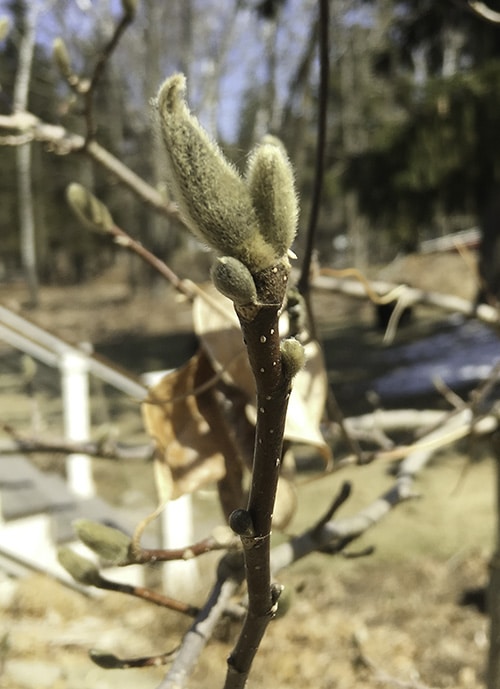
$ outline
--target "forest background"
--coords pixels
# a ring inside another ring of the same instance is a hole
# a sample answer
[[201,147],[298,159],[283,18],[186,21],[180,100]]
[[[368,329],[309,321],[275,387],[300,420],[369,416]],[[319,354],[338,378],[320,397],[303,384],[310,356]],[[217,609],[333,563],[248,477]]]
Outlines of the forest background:
[[[445,2],[333,0],[331,6],[330,82],[325,185],[317,242],[321,264],[365,266],[367,260],[385,263],[401,248],[414,249],[424,239],[473,226],[499,184],[500,161],[500,44],[497,26],[478,20],[464,5]],[[244,165],[245,152],[267,132],[283,139],[296,170],[304,224],[313,183],[318,84],[316,3],[311,0],[232,0],[223,4],[210,0],[174,0],[168,3],[145,0],[139,4],[133,30],[125,34],[105,72],[94,102],[98,141],[153,186],[166,195],[161,148],[151,127],[150,101],[164,77],[178,70],[187,74],[191,106],[236,165]],[[117,223],[173,266],[191,259],[195,247],[172,219],[161,217],[117,182],[116,177],[85,156],[56,156],[44,146],[32,147],[34,233],[22,233],[15,219],[19,216],[15,146],[1,148],[0,223],[1,238],[0,277],[8,281],[29,270],[33,302],[38,284],[77,284],[113,264],[115,249],[98,237],[81,232],[69,215],[64,193],[69,182],[77,181],[89,188],[109,207]],[[120,2],[1,0],[0,15],[9,17],[10,28],[0,42],[0,115],[12,113],[14,82],[21,40],[34,16],[36,44],[27,109],[45,121],[84,134],[85,122],[75,96],[60,75],[52,57],[52,40],[64,35],[74,71],[87,67],[110,34],[121,8]],[[129,282],[133,286],[149,281],[151,274],[131,260]]]

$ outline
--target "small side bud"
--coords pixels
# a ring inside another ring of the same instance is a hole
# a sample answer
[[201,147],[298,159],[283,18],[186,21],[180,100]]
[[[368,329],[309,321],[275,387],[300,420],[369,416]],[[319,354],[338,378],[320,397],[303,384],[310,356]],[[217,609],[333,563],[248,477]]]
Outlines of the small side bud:
[[78,582],[87,585],[99,586],[101,579],[99,572],[95,564],[91,561],[81,556],[69,547],[61,547],[58,552],[58,560],[62,567]]
[[63,38],[58,37],[53,42],[52,50],[53,58],[61,75],[68,78],[72,73],[70,56]]
[[81,541],[103,559],[114,564],[119,565],[127,564],[130,560],[129,554],[132,541],[127,535],[117,529],[95,522],[87,520],[79,520],[74,523],[74,528]]
[[232,530],[238,535],[242,537],[253,537],[255,533],[253,522],[250,514],[247,510],[239,508],[234,510],[229,516],[229,524]]
[[67,187],[66,196],[69,204],[75,214],[85,227],[94,231],[108,233],[114,226],[114,222],[110,213],[106,206],[84,187],[77,183],[72,183]]
[[121,0],[122,7],[124,15],[131,21],[135,16],[137,8],[137,0]]
[[303,368],[305,361],[305,353],[302,344],[294,338],[288,338],[281,343],[280,347],[282,359],[282,363],[288,375],[292,378]]
[[[266,241],[272,245],[279,257],[286,256],[295,236],[298,216],[298,204],[294,184],[294,176],[292,167],[280,141],[277,145],[274,141],[261,144],[255,148],[250,158],[247,173],[247,183],[258,220],[260,232]],[[273,137],[267,137],[268,142]]]
[[222,294],[232,300],[236,306],[242,306],[257,302],[257,293],[255,283],[251,273],[245,265],[235,258],[229,257],[216,258],[216,262],[212,269],[211,274],[212,279],[215,286]]

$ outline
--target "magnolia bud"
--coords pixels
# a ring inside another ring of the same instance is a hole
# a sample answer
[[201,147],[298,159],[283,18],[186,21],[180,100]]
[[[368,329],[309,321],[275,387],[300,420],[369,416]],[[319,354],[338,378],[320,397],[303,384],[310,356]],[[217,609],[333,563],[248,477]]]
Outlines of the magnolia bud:
[[68,186],[66,193],[67,199],[72,209],[83,225],[92,230],[107,233],[114,227],[114,222],[110,213],[106,206],[100,201],[84,187],[77,183],[73,183]]
[[216,262],[212,269],[211,274],[212,279],[215,286],[222,294],[232,300],[236,306],[242,306],[256,302],[257,294],[255,283],[251,273],[245,265],[235,258],[229,257],[216,258]]
[[86,585],[90,585],[99,586],[101,579],[99,572],[95,564],[91,561],[81,556],[69,547],[63,547],[58,550],[58,560],[62,567],[77,581]]
[[305,361],[305,353],[304,348],[300,342],[294,338],[288,338],[281,343],[280,347],[282,359],[282,363],[288,376],[292,378],[303,368]]
[[7,36],[10,30],[11,26],[11,24],[9,18],[5,16],[1,16],[3,17],[0,17],[0,41],[3,41]]
[[58,37],[53,42],[52,51],[54,60],[62,76],[67,77],[72,74],[70,57],[65,43],[62,38]]
[[255,533],[253,522],[249,510],[238,508],[233,511],[229,516],[229,524],[232,530],[238,535],[242,537],[253,537]]
[[130,552],[131,540],[127,535],[117,529],[95,522],[87,520],[79,520],[74,523],[74,528],[81,541],[103,559],[117,565],[122,565],[126,564],[130,561],[129,552]]
[[[286,256],[295,236],[298,216],[298,204],[294,186],[294,174],[281,142],[275,140],[279,143],[264,143],[255,148],[250,158],[247,173],[247,180],[251,197],[258,219],[260,232],[268,243],[271,244],[279,257]],[[267,137],[268,142],[273,137]]]
[[185,76],[178,74],[166,80],[160,89],[156,102],[166,149],[170,180],[182,218],[191,231],[221,253],[237,258],[254,273],[273,264],[277,257],[272,245],[263,238],[259,231],[259,226],[246,184],[234,167],[225,158],[217,144],[210,139],[197,120],[190,112],[183,99],[185,88]]

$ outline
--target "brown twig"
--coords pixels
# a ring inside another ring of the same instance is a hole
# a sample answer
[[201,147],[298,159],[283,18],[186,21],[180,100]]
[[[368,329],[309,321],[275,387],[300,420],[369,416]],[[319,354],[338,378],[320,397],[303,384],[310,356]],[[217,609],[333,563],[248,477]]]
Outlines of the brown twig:
[[154,444],[135,446],[128,446],[108,440],[98,441],[69,441],[62,439],[47,440],[36,437],[24,436],[20,434],[8,424],[0,424],[0,429],[12,438],[11,444],[0,442],[0,454],[10,454],[14,450],[20,451],[26,454],[38,453],[73,454],[82,454],[105,459],[120,461],[126,460],[143,461],[149,461],[153,458],[155,449]]
[[186,560],[194,558],[210,552],[221,550],[227,550],[228,545],[219,541],[213,537],[207,537],[191,545],[175,549],[154,549],[140,548],[133,553],[133,559],[129,564],[139,564],[180,560]]
[[132,668],[155,667],[167,664],[173,660],[177,652],[177,649],[161,654],[143,657],[122,659],[113,654],[92,649],[89,653],[89,656],[94,663],[100,667],[106,669],[127,669]]
[[144,587],[127,584],[120,582],[114,581],[99,575],[93,584],[96,588],[122,593],[136,597],[154,604],[186,615],[190,617],[195,617],[200,610],[196,607],[191,605],[164,595],[150,589]]
[[94,139],[97,129],[94,116],[94,98],[97,87],[104,73],[107,64],[112,54],[116,48],[122,36],[135,17],[133,13],[125,12],[115,27],[114,31],[110,39],[100,52],[87,88],[84,95],[84,117],[86,124],[86,134],[84,148]]

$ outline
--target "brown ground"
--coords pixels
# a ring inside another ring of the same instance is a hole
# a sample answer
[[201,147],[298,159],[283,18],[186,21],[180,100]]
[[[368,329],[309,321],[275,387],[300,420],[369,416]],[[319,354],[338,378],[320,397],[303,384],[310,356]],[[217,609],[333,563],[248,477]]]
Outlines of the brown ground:
[[[478,460],[461,476],[468,459],[466,445],[439,456],[417,483],[423,498],[403,505],[350,549],[376,545],[375,555],[355,561],[315,554],[280,576],[292,601],[287,615],[272,623],[258,656],[249,687],[337,689],[374,689],[378,687],[439,688],[450,687],[472,689],[482,687],[487,641],[487,620],[477,610],[456,605],[464,589],[484,583],[487,575],[487,561],[493,542],[494,476],[486,442],[476,450]],[[113,689],[154,689],[163,675],[162,669],[107,671],[94,667],[87,657],[87,648],[96,647],[129,657],[161,652],[175,646],[187,622],[172,613],[157,610],[114,593],[98,603],[39,576],[26,579],[14,587],[0,580],[0,688],[5,689]],[[41,307],[31,317],[72,340],[99,339],[133,330],[153,332],[190,328],[189,308],[163,308],[175,299],[173,292],[157,296],[142,294],[129,301],[124,287],[107,279],[87,288],[49,289],[42,291]],[[229,623],[222,625],[200,662],[190,689],[220,688],[234,627]],[[299,492],[301,508],[290,530],[298,532],[323,511],[345,475],[303,485]],[[383,467],[371,466],[351,472],[356,491],[342,513],[351,514],[381,493],[391,482]],[[22,288],[0,290],[0,300],[13,306],[24,301]],[[103,482],[114,482],[112,466],[100,469]],[[474,285],[472,277],[467,287],[458,287],[454,292],[469,297]],[[415,267],[412,285],[425,277],[420,265]],[[30,661],[31,677],[22,679],[23,661]],[[441,266],[433,266],[431,276],[451,274]],[[205,592],[193,592],[193,602],[200,603]],[[48,684],[44,680],[51,669],[54,673]],[[127,477],[118,479],[126,488]]]

